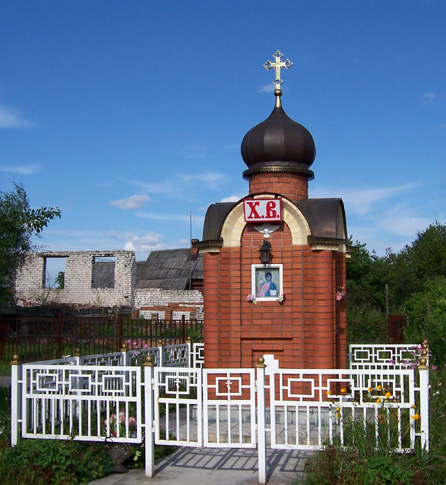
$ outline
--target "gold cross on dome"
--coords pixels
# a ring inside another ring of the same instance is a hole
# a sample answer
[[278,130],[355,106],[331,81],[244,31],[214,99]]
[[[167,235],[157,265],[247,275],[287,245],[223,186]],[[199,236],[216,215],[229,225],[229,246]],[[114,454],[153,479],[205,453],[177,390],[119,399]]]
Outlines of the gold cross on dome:
[[275,68],[276,76],[273,82],[276,86],[276,89],[280,89],[280,85],[284,82],[281,79],[280,72],[282,68],[289,69],[293,64],[288,58],[284,61],[280,61],[283,55],[278,49],[273,56],[275,59],[274,63],[269,60],[265,63],[263,67],[264,67],[268,70]]

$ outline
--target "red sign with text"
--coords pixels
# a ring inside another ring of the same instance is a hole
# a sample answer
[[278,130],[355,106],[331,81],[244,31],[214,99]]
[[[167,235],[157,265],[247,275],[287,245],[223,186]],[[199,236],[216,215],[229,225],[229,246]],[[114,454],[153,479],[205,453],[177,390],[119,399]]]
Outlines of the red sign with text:
[[244,212],[245,222],[282,222],[282,199],[244,199]]

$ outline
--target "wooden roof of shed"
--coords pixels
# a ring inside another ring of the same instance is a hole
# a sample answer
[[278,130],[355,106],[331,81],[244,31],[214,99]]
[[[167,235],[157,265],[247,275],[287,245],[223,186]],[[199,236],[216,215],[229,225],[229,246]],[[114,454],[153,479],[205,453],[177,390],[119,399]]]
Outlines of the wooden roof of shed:
[[[180,249],[156,251],[151,252],[146,261],[142,261],[136,262],[136,289],[153,288],[157,288],[167,290],[182,290],[189,289],[189,284],[190,280],[203,280],[203,255],[191,254],[190,249],[186,248]],[[113,273],[115,266],[113,262],[95,262],[93,288],[114,288],[114,275]]]
[[203,259],[202,255],[192,254],[188,248],[170,250],[156,251],[151,252],[146,261],[136,262],[136,288],[158,288],[168,290],[180,290],[189,289],[189,280],[203,279]]

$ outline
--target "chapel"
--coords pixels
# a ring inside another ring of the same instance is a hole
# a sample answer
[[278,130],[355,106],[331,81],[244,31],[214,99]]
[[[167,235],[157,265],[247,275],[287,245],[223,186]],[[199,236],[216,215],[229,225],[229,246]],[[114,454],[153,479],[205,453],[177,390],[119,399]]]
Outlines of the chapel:
[[281,69],[291,67],[292,63],[278,51],[264,67],[275,70],[274,107],[269,117],[248,131],[241,142],[241,155],[245,165],[243,176],[249,183],[249,193],[237,202],[222,202],[213,204],[207,209],[201,241],[193,240],[193,247],[203,254],[204,296],[206,366],[225,368],[252,367],[262,356],[269,365],[284,368],[344,368],[346,364],[346,275],[347,237],[346,220],[343,202],[340,198],[308,198],[308,185],[314,174],[312,167],[316,154],[315,144],[311,133],[303,126],[289,117],[282,106]]

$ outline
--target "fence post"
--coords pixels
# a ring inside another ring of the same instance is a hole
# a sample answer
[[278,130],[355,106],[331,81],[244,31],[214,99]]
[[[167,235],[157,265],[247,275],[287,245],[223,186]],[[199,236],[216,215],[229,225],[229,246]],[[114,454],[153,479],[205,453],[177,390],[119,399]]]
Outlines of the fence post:
[[154,440],[153,424],[154,414],[153,384],[154,372],[152,357],[148,356],[144,365],[144,394],[145,416],[145,475],[149,478],[153,477],[154,473],[154,463],[155,459],[154,450],[155,445]]
[[186,323],[185,316],[183,313],[181,323],[181,337],[182,343],[185,343],[186,339]]
[[125,366],[130,365],[128,352],[127,351],[127,344],[125,343],[123,343],[120,350],[121,354],[121,365]]
[[193,350],[193,345],[190,337],[189,336],[186,340],[188,356],[188,367],[191,368],[195,368],[194,361],[195,359],[193,355],[192,356]]
[[265,394],[265,366],[263,357],[260,357],[256,366],[257,388],[257,422],[258,444],[258,456],[259,478],[259,484],[262,485],[267,483],[267,474],[266,451],[266,417]]
[[22,384],[20,384],[22,367],[19,363],[19,359],[18,355],[14,355],[11,364],[11,445],[13,446],[17,445],[20,436],[19,427],[19,418],[21,421],[21,396]]
[[58,349],[58,359],[62,358],[63,351],[62,346],[63,348],[62,341],[62,313],[60,312],[58,313],[57,322],[57,329]]
[[158,357],[159,367],[163,367],[164,365],[163,345],[163,342],[160,338],[158,341]]
[[429,354],[428,345],[425,340],[422,345],[423,349],[421,353],[421,357],[419,360],[419,364],[418,368],[419,374],[420,396],[420,409],[419,413],[420,415],[421,437],[421,445],[428,453],[429,449],[429,377],[428,356]]
[[122,314],[118,314],[116,315],[117,335],[117,345],[118,349],[122,344],[123,340],[123,318]]

